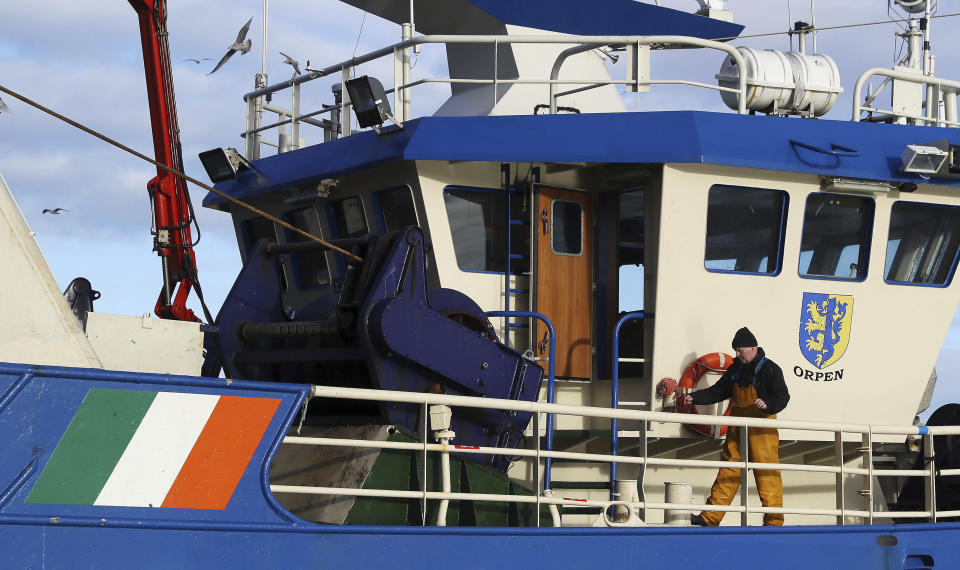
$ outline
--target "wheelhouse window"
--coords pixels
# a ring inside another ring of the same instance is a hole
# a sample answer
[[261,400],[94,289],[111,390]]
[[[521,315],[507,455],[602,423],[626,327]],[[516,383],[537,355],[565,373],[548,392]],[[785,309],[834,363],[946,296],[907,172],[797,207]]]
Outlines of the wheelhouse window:
[[407,226],[418,224],[414,201],[410,188],[405,186],[377,192],[374,196],[375,202],[380,218],[382,230],[386,232],[395,231]]
[[[444,200],[450,226],[456,259],[461,271],[504,272],[510,256],[510,272],[515,273],[528,273],[530,244],[529,229],[529,209],[524,200],[524,193],[511,191],[508,216],[507,192],[497,189],[447,187],[444,192]],[[510,232],[510,243],[508,252],[507,235],[508,227]]]
[[273,222],[261,217],[255,217],[240,222],[240,232],[246,258],[254,251],[257,242],[262,239],[276,240]]
[[[301,252],[290,255],[295,281],[300,288],[314,288],[329,285],[330,281],[330,275],[324,250],[319,249],[311,251]],[[315,208],[303,208],[289,212],[284,215],[285,221],[296,227],[313,235],[320,237],[320,227]],[[288,243],[295,243],[311,241],[301,234],[285,229],[285,238]]]
[[366,217],[362,201],[359,196],[354,196],[333,203],[330,205],[333,224],[336,229],[338,238],[350,238],[362,236],[369,233]]
[[619,259],[619,311],[643,310],[644,306],[644,229],[645,225],[644,208],[644,191],[641,189],[624,192],[619,195],[618,257]]
[[707,271],[775,275],[781,271],[786,216],[789,198],[785,191],[715,185],[709,189],[705,257],[704,264]]
[[938,205],[898,201],[892,206],[885,265],[885,281],[896,284],[945,286],[952,280],[960,250],[960,208]]
[[579,256],[583,251],[583,209],[581,204],[577,202],[564,200],[553,200],[551,207],[551,248],[554,253],[562,255]]
[[869,238],[873,220],[874,202],[871,198],[844,195],[817,193],[808,197],[805,211],[799,263],[799,273],[801,277],[859,281],[866,277],[869,252]]

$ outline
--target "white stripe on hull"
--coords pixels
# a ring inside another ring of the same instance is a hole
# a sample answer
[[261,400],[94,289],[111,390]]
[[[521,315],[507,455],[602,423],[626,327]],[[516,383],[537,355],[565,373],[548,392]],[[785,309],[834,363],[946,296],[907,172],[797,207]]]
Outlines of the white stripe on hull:
[[154,400],[96,500],[95,505],[155,507],[160,506],[202,431],[220,396],[212,395],[160,392]]

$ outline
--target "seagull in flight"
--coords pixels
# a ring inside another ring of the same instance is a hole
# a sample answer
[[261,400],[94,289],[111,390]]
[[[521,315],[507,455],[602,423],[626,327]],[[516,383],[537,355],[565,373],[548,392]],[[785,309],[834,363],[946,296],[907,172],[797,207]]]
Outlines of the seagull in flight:
[[9,108],[7,106],[2,99],[1,97],[0,100],[0,112],[10,112]]
[[51,209],[44,209],[42,210],[42,214],[48,214],[58,215],[62,212],[70,212],[67,209],[58,207],[59,208]]
[[294,59],[288,55],[282,52],[278,52],[285,57],[283,63],[288,64],[292,66],[297,76],[301,74],[299,63]]
[[191,61],[197,64],[201,63],[203,61],[210,61],[213,59],[211,58],[186,58],[182,61]]
[[237,51],[241,52],[241,54],[245,54],[251,50],[251,41],[246,38],[252,19],[252,17],[240,30],[235,41],[228,49],[228,50],[212,71],[206,75],[214,74],[221,66],[225,64],[230,57]]

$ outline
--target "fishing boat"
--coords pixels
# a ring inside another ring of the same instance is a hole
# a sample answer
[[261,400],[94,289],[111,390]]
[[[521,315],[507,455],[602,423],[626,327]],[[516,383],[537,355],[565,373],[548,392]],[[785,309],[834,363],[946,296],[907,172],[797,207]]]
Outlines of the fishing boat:
[[[163,2],[129,0],[140,20],[158,174],[148,185],[164,279],[152,319],[95,312],[95,286],[80,277],[62,294],[9,190],[0,178],[0,261],[6,276],[0,307],[0,534],[8,567],[416,567],[596,564],[670,569],[689,564],[801,567],[933,568],[955,558],[960,512],[957,403],[943,406],[920,423],[938,379],[933,367],[960,298],[954,278],[960,256],[959,82],[935,76],[929,40],[939,3],[925,0],[888,0],[906,55],[895,66],[866,69],[854,84],[850,120],[824,119],[842,92],[839,69],[830,55],[815,52],[815,24],[795,23],[796,52],[736,47],[742,28],[722,0],[701,0],[696,14],[634,1],[465,0],[346,3],[401,26],[401,41],[344,61],[314,65],[277,84],[261,73],[244,99],[246,122],[240,146],[227,140],[199,155],[213,187],[183,174]],[[746,324],[783,372],[792,399],[777,419],[731,417],[727,405],[684,407],[682,395],[710,385],[732,364],[730,337]],[[185,307],[188,294],[200,291],[191,227],[196,221],[186,182],[208,190],[202,205],[231,217],[243,265],[221,307],[203,319]],[[779,429],[779,464],[742,460],[740,493],[731,506],[706,505],[729,426],[736,426],[745,446],[750,429]],[[644,95],[669,86],[714,91],[726,110],[643,110]],[[762,506],[752,481],[756,469],[782,471],[784,507]],[[658,58],[678,55],[715,61],[715,75],[688,78],[685,66],[658,66]],[[425,117],[414,114],[418,90],[447,84],[450,96]],[[411,62],[428,49],[445,50],[449,75],[435,78]],[[690,515],[702,510],[727,512],[720,527],[692,527]],[[765,514],[783,514],[783,527],[761,527]]]

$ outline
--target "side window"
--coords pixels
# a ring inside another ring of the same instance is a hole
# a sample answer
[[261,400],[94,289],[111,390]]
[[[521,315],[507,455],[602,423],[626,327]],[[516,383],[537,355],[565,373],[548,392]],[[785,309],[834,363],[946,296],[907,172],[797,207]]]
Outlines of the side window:
[[619,201],[618,253],[619,259],[619,311],[643,310],[644,306],[644,233],[645,220],[644,215],[644,190],[634,190],[620,194]]
[[554,253],[562,255],[579,256],[583,254],[583,227],[584,219],[582,205],[578,202],[563,200],[553,200],[551,207],[551,248]]
[[789,198],[785,191],[715,185],[709,189],[705,254],[704,265],[707,271],[775,275],[781,271],[786,216]]
[[[515,274],[529,272],[529,253],[530,247],[529,226],[522,223],[509,223],[505,191],[494,189],[453,188],[449,186],[444,192],[444,199],[449,221],[457,264],[462,271],[504,272],[507,262],[507,228],[510,227],[510,271]],[[524,204],[524,193],[514,192],[511,196],[510,215],[513,220],[521,221],[530,215]]]
[[817,193],[808,197],[805,211],[799,263],[799,275],[803,277],[859,281],[866,277],[869,252],[869,238],[873,220],[874,202],[871,198],[844,195]]
[[273,222],[261,217],[256,217],[240,222],[241,233],[245,255],[248,256],[253,252],[257,242],[262,239],[277,240]]
[[888,283],[944,286],[950,283],[955,270],[960,249],[960,208],[955,207],[898,201],[892,206],[885,265],[885,279]]
[[[301,288],[314,288],[329,285],[330,281],[330,275],[324,250],[306,252],[301,252],[289,256],[292,262],[294,275],[297,285]],[[292,225],[304,231],[320,237],[319,224],[316,211],[312,208],[304,208],[288,212],[284,216],[285,220]],[[288,244],[309,241],[307,238],[298,233],[285,229],[285,238]]]
[[330,205],[332,220],[337,233],[336,237],[342,239],[363,236],[369,232],[363,205],[361,198],[358,196],[353,196],[333,203]]
[[377,192],[373,197],[379,214],[382,231],[387,232],[398,230],[404,227],[418,224],[412,193],[409,187],[405,186]]

